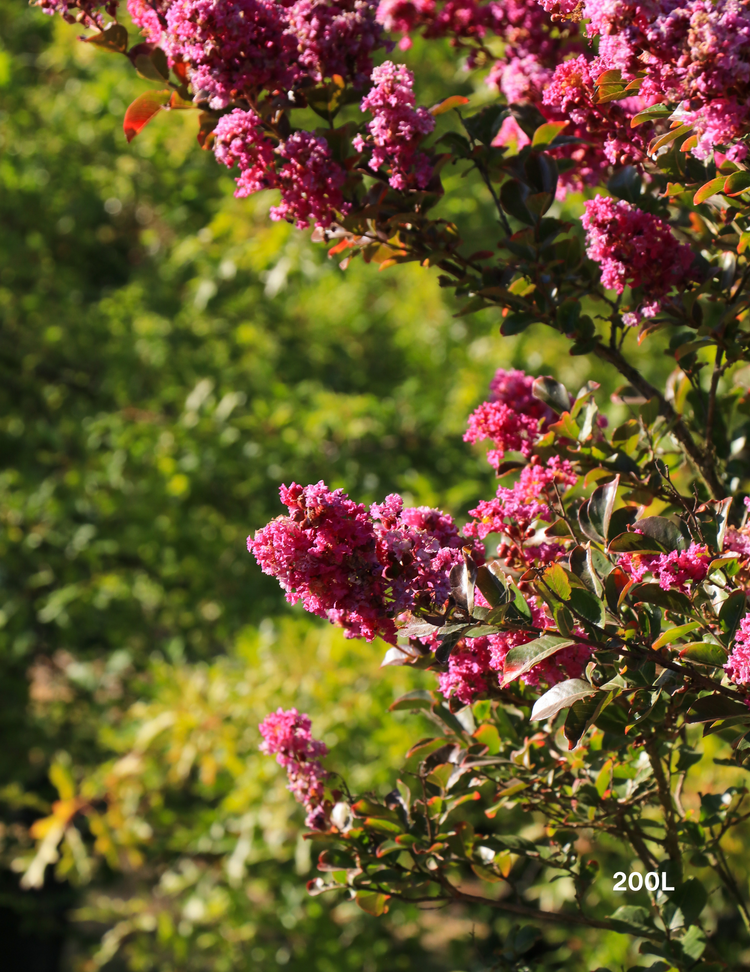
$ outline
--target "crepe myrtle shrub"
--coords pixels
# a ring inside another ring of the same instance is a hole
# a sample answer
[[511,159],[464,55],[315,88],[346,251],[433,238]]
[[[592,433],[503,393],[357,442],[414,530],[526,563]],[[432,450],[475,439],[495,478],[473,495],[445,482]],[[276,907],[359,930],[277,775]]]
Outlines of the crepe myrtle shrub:
[[[495,307],[506,336],[540,324],[569,339],[571,355],[590,355],[621,373],[626,422],[611,428],[599,413],[596,384],[568,390],[553,378],[499,371],[487,399],[467,421],[467,442],[486,441],[498,489],[475,507],[461,529],[442,511],[406,507],[395,494],[368,508],[324,483],[281,487],[285,513],[249,539],[261,569],[278,578],[289,598],[355,637],[386,642],[385,662],[435,671],[435,689],[412,692],[393,708],[422,711],[435,725],[435,735],[414,744],[390,794],[352,795],[302,713],[279,711],[263,723],[264,748],[285,766],[322,850],[312,893],[344,888],[364,910],[381,915],[393,898],[436,905],[455,901],[536,922],[586,926],[635,936],[661,968],[717,968],[750,934],[747,890],[728,854],[749,814],[744,784],[702,795],[695,776],[704,734],[724,741],[727,761],[741,768],[750,748],[750,621],[745,593],[750,576],[750,532],[746,524],[748,401],[750,236],[750,5],[744,0],[661,0],[614,3],[603,0],[418,0],[128,0],[126,16],[113,0],[36,0],[41,8],[78,24],[85,42],[126,57],[150,86],[126,111],[123,130],[129,141],[161,110],[195,111],[199,144],[234,174],[240,198],[267,189],[279,194],[269,216],[307,230],[346,266],[356,257],[386,269],[408,261],[439,269],[441,283],[463,298],[462,315]],[[414,36],[449,43],[463,66],[490,87],[478,110],[455,91],[428,108],[408,64]],[[457,226],[433,213],[444,193],[442,175],[453,169],[479,177],[493,220],[481,251],[463,241]],[[601,892],[596,840],[614,842],[642,871],[659,875],[626,903]],[[632,362],[635,344],[670,355],[676,367],[664,387],[654,387]],[[556,876],[567,878],[568,900],[556,911],[537,907],[540,886]],[[501,962],[523,964],[521,943],[513,932]],[[715,934],[720,922],[730,922],[732,935]]]

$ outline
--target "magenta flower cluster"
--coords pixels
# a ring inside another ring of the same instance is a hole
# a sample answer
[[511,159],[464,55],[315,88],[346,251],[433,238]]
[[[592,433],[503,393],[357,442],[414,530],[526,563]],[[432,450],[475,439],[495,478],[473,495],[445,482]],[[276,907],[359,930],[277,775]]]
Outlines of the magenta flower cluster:
[[[323,137],[303,131],[296,132],[276,147],[264,133],[259,116],[252,110],[236,109],[221,118],[214,132],[214,149],[217,160],[231,168],[237,165],[240,171],[235,196],[244,197],[262,189],[279,188],[281,195],[280,205],[271,208],[270,215],[273,220],[288,220],[301,229],[311,225],[329,227],[338,213],[346,213],[349,208],[343,197],[342,189],[347,174],[331,157],[329,146]],[[277,171],[276,164],[278,158],[282,163]]]
[[464,531],[467,536],[482,540],[491,533],[508,534],[520,540],[535,521],[541,520],[550,523],[553,518],[553,503],[578,481],[569,461],[553,457],[545,465],[535,460],[523,468],[519,478],[511,487],[498,486],[495,499],[480,502],[477,508],[469,511],[474,520],[466,526]]
[[[551,626],[552,622],[538,605],[536,599],[532,598],[528,601],[532,612],[532,624],[537,630],[515,630],[463,640],[451,654],[448,663],[448,670],[438,676],[440,692],[447,698],[456,698],[465,705],[471,704],[479,697],[485,697],[498,689],[507,655],[512,648],[525,644],[539,637],[539,632]],[[581,677],[592,651],[586,644],[575,644],[565,648],[534,666],[520,678],[528,686],[537,687],[541,684],[550,687],[565,679]]]
[[374,119],[366,126],[370,136],[366,139],[359,135],[353,140],[353,147],[360,152],[370,150],[369,167],[375,172],[384,166],[389,172],[389,183],[394,189],[425,188],[432,176],[432,167],[426,155],[417,150],[421,139],[432,131],[435,124],[434,117],[423,107],[415,108],[414,75],[405,66],[386,61],[372,72],[372,89],[361,103],[361,110],[370,112]]
[[[301,601],[306,610],[342,627],[348,637],[362,637],[371,642],[377,636],[395,644],[396,628],[393,618],[421,602],[441,604],[448,597],[450,568],[461,559],[461,548],[465,543],[449,516],[428,508],[404,509],[402,498],[394,494],[367,511],[363,505],[352,502],[341,489],[330,491],[322,481],[313,486],[281,486],[281,501],[288,507],[289,515],[277,518],[248,539],[248,546],[264,572],[277,578],[291,603]],[[482,545],[476,545],[476,555],[481,557]]]
[[688,584],[700,583],[706,578],[712,557],[706,545],[693,543],[684,551],[673,551],[662,554],[622,554],[618,564],[635,582],[639,582],[650,573],[664,591],[674,590],[685,592]]
[[148,4],[141,0],[129,0],[129,12],[151,41],[158,42],[170,57],[187,65],[192,85],[213,108],[221,108],[242,99],[252,99],[263,89],[273,92],[283,92],[310,80],[317,82],[336,75],[360,88],[365,84],[372,68],[371,54],[384,44],[382,28],[375,20],[375,6],[367,0],[305,0],[281,3],[270,0],[161,0],[156,4]]
[[497,469],[507,451],[516,451],[527,457],[531,456],[534,446],[547,426],[554,420],[554,414],[550,408],[532,395],[533,378],[520,371],[499,369],[490,385],[491,396],[489,401],[484,402],[470,415],[464,440],[473,443],[487,439],[492,441],[494,448],[488,454],[488,461]]
[[313,738],[311,732],[311,721],[308,715],[299,713],[296,708],[285,710],[278,708],[276,712],[269,714],[259,726],[263,741],[258,748],[267,755],[276,755],[277,761],[286,771],[289,779],[288,787],[297,801],[303,804],[307,812],[306,821],[307,826],[319,830],[327,830],[329,809],[325,797],[325,782],[329,775],[319,761],[328,754],[328,749],[324,743]]
[[[684,120],[694,125],[698,136],[697,145],[691,150],[700,158],[705,158],[717,145],[728,145],[745,132],[750,115],[750,108],[747,103],[747,85],[750,78],[750,9],[740,0],[632,0],[622,3],[611,0],[585,0],[582,13],[588,19],[587,34],[599,38],[597,70],[620,69],[626,79],[644,71],[647,75],[639,94],[650,102],[678,103],[684,111]],[[728,156],[738,161],[746,156],[747,148],[741,144],[729,148]]]
[[740,622],[733,647],[725,667],[726,672],[735,683],[742,685],[750,685],[750,614],[746,614]]
[[582,223],[586,231],[586,246],[589,257],[601,265],[603,286],[621,294],[626,286],[642,288],[644,301],[638,314],[626,315],[626,323],[635,325],[641,317],[652,317],[660,309],[660,302],[670,289],[687,281],[694,258],[690,247],[676,241],[668,224],[654,215],[645,212],[625,201],[600,196],[586,202]]

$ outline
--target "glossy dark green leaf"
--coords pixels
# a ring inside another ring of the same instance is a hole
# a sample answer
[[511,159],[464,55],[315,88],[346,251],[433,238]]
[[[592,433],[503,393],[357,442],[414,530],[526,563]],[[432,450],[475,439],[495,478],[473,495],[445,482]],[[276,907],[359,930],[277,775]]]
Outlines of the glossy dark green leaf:
[[642,186],[640,172],[633,166],[626,166],[613,174],[607,184],[607,189],[614,196],[636,205],[642,193]]
[[709,642],[693,642],[680,649],[679,654],[680,657],[689,661],[710,666],[723,668],[727,660],[727,652],[719,646]]
[[608,552],[620,553],[627,552],[635,552],[655,554],[663,553],[667,552],[665,547],[657,540],[649,536],[645,536],[634,532],[625,532],[614,537],[608,544]]
[[499,193],[499,197],[502,208],[507,214],[520,221],[533,226],[536,220],[525,205],[525,201],[529,194],[528,187],[516,179],[509,179],[504,182]]
[[657,541],[668,551],[686,550],[689,545],[690,538],[683,524],[660,516],[644,517],[636,522],[635,527],[642,534]]
[[609,483],[597,487],[589,500],[587,506],[587,513],[589,522],[602,539],[607,539],[609,532],[609,528],[620,479],[619,474]]
[[715,694],[699,698],[688,711],[686,722],[693,723],[711,722],[745,714],[750,722],[750,710],[743,704],[716,692]]
[[581,617],[595,625],[601,626],[604,622],[604,605],[601,599],[592,592],[579,588],[574,588],[568,601],[568,605],[572,613]]
[[727,644],[731,642],[742,618],[747,612],[747,599],[744,591],[739,590],[731,593],[723,603],[719,612],[719,619],[721,630]]
[[548,405],[559,414],[569,411],[571,406],[571,395],[563,384],[548,376],[540,376],[533,381],[532,388],[533,396]]
[[569,749],[574,749],[580,742],[586,732],[594,723],[601,711],[612,699],[615,693],[597,693],[596,696],[582,699],[574,703],[570,709],[564,725],[564,735],[568,741]]
[[692,614],[692,606],[688,596],[678,591],[665,591],[658,584],[652,583],[635,584],[629,592],[628,596],[632,603],[644,602],[655,605],[669,611],[685,615]]
[[589,696],[597,694],[597,689],[588,682],[581,679],[568,679],[555,685],[536,701],[530,717],[532,721],[545,721],[576,702]]
[[631,525],[635,522],[637,515],[639,509],[635,506],[625,506],[613,511],[610,521],[608,537],[606,538],[609,542],[614,538],[626,532]]
[[521,676],[535,665],[564,648],[574,644],[574,640],[552,635],[545,635],[535,640],[513,648],[509,651],[505,659],[503,678],[503,684],[505,685]]
[[476,584],[480,591],[491,607],[496,607],[507,602],[508,598],[507,588],[504,583],[502,577],[495,572],[487,565],[482,565],[477,569]]

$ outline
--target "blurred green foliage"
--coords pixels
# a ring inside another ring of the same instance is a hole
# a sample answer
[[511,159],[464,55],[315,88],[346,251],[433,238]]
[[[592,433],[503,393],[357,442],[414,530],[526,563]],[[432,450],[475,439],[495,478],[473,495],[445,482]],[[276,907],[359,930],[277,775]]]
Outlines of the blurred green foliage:
[[[465,914],[427,915],[404,909],[375,920],[350,903],[306,898],[309,846],[289,838],[302,820],[273,761],[257,756],[257,722],[272,707],[294,704],[307,709],[354,787],[392,786],[390,771],[420,728],[386,712],[390,700],[430,676],[379,669],[379,646],[348,642],[286,606],[276,583],[263,576],[245,551],[245,536],[279,513],[278,483],[324,480],[366,503],[398,490],[409,503],[440,505],[458,517],[493,489],[491,470],[461,439],[466,417],[499,365],[551,371],[572,387],[592,377],[602,382],[604,402],[617,381],[564,354],[564,341],[536,331],[502,342],[490,316],[465,324],[438,288],[434,274],[412,267],[383,273],[356,263],[345,274],[294,229],[267,221],[268,196],[237,202],[230,176],[198,149],[190,113],[159,116],[129,148],[120,129],[125,106],[145,87],[123,61],[76,42],[76,29],[11,0],[0,0],[0,509],[0,614],[3,927],[29,930],[21,945],[48,969],[237,969],[360,970],[480,968],[499,940],[492,922],[475,929]],[[57,881],[48,868],[42,892],[19,891],[18,874],[32,855],[27,827],[56,801],[99,798],[113,786],[127,814],[90,839],[106,863],[96,868],[74,839],[65,844]],[[481,191],[468,181],[462,204],[451,216],[471,224],[484,220]],[[466,91],[470,83],[437,58],[424,84]],[[582,945],[563,941],[549,968],[568,961]],[[598,943],[596,962],[620,952]]]

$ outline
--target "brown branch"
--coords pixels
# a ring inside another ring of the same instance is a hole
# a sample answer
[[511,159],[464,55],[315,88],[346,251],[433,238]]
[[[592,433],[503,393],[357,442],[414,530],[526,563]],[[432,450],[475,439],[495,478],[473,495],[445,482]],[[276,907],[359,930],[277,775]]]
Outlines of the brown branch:
[[713,435],[713,429],[715,417],[717,391],[719,380],[723,372],[722,364],[723,352],[723,348],[717,348],[716,356],[712,376],[710,388],[706,424],[705,449],[708,456],[712,456],[714,452]]
[[658,796],[664,812],[664,821],[666,834],[665,845],[668,854],[671,860],[678,863],[681,861],[681,856],[674,814],[674,807],[670,788],[666,778],[659,754],[656,739],[652,736],[647,739],[645,746],[654,774],[657,785]]
[[715,852],[708,855],[712,865],[730,896],[735,900],[746,928],[750,932],[750,913],[740,890],[729,868],[728,864],[721,848],[717,845]]
[[[621,927],[610,921],[591,918],[582,914],[550,912],[534,908],[530,906],[502,900],[488,898],[464,892],[452,885],[442,873],[435,875],[441,885],[453,900],[468,904],[484,905],[502,911],[541,921],[560,924],[572,924],[624,933]],[[654,932],[639,928],[638,936],[656,940],[660,940],[660,936]]]
[[594,352],[599,358],[611,364],[647,399],[656,398],[659,403],[659,413],[669,422],[671,431],[702,476],[713,498],[722,500],[726,494],[724,487],[717,475],[711,460],[698,446],[679,415],[661,392],[647,381],[636,368],[629,363],[619,351],[600,342],[596,345]]

